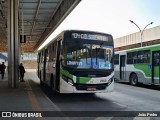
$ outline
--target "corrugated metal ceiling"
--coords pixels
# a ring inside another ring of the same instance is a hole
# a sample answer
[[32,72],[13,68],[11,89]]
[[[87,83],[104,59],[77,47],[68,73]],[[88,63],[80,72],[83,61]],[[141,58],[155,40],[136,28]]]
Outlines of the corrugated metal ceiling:
[[[56,28],[55,26],[59,25],[63,20],[73,9],[80,1],[81,0],[20,0],[19,3],[19,33],[22,34],[26,35],[26,43],[21,44],[22,50],[22,51],[27,52],[31,52],[35,51],[40,44],[42,44],[42,43],[48,34]],[[0,51],[7,51],[7,0],[0,0]],[[23,33],[22,31],[23,28]]]

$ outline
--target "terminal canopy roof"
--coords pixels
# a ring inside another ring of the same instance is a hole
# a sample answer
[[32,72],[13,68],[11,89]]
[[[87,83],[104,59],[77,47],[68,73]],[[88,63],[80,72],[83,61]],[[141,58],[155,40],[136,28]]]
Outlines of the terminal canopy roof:
[[[19,0],[19,31],[20,35],[22,34],[26,36],[26,43],[22,43],[21,46],[23,52],[34,52],[44,41],[49,34],[55,30],[58,26],[73,9],[77,6],[80,1],[81,0]],[[0,52],[6,52],[7,50],[7,6],[8,8],[7,0],[0,0]],[[22,32],[22,25],[23,27],[23,31],[25,32]]]

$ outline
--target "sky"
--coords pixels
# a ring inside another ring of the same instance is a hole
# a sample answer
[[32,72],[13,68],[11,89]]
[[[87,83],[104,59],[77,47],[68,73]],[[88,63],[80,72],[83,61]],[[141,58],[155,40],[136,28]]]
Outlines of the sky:
[[153,22],[153,24],[149,25],[146,29],[154,27],[160,25],[160,0],[82,0],[76,7],[66,18],[60,25],[52,34],[41,47],[42,47],[64,30],[70,30],[72,29],[96,31],[111,34],[115,40],[115,38],[118,38],[136,32],[140,30],[132,23],[128,21],[131,20],[135,22],[140,28],[142,31],[145,26],[151,22]]

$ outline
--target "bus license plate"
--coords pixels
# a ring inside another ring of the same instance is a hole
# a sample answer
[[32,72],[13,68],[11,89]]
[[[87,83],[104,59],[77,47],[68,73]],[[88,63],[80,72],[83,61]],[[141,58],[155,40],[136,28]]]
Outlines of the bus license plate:
[[88,91],[96,91],[96,88],[92,87],[88,87],[87,90]]

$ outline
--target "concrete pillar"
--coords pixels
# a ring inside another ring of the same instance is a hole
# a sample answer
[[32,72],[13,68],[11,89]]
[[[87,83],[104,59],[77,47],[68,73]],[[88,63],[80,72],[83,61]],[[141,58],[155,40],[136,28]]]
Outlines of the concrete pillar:
[[19,0],[8,0],[8,19],[7,23],[8,31],[8,39],[7,37],[8,41],[8,84],[9,88],[15,88],[17,87],[18,77],[19,77],[18,73],[19,57],[19,49],[20,45],[19,41],[18,24],[18,12]]

